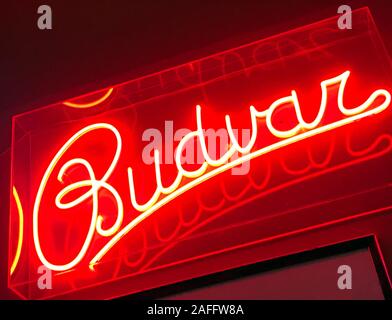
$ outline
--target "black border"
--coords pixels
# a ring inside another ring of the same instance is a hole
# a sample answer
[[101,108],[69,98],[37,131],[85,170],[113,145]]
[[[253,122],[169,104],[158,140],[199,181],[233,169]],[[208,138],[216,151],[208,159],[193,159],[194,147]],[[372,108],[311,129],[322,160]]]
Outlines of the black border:
[[293,254],[271,260],[259,262],[241,267],[228,270],[165,286],[118,298],[117,300],[140,300],[163,299],[170,296],[212,285],[264,272],[271,271],[286,267],[294,266],[303,263],[361,249],[369,249],[377,273],[385,300],[392,300],[392,291],[379,249],[377,245],[375,235],[364,237],[316,248],[311,250]]

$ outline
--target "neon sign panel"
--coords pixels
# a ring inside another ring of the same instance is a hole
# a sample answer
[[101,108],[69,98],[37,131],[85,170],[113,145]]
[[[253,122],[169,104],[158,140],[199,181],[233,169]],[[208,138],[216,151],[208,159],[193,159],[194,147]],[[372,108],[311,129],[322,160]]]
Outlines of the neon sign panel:
[[[218,271],[332,243],[347,240],[333,235],[300,241],[309,232],[371,215],[380,215],[392,206],[388,192],[389,171],[382,171],[392,152],[391,113],[387,111],[391,103],[391,77],[381,51],[373,28],[367,8],[354,13],[357,27],[349,32],[334,32],[336,19],[329,19],[282,34],[76,98],[56,103],[15,117],[13,129],[9,266],[9,287],[22,297],[39,298],[59,297],[105,298],[132,293]],[[42,265],[53,272],[53,290],[45,292],[36,288],[37,271]],[[350,228],[343,237],[358,237],[362,234],[348,235],[359,229]],[[365,54],[347,57],[346,53],[357,49]],[[341,198],[351,203],[349,207],[339,203]],[[218,138],[211,139],[210,132],[219,132]],[[290,246],[282,244],[287,236]]]
[[[391,95],[386,89],[375,90],[364,103],[354,108],[346,108],[344,104],[344,96],[345,88],[350,72],[346,71],[335,77],[321,82],[321,100],[318,114],[312,122],[306,122],[303,118],[299,101],[296,91],[292,90],[291,95],[278,99],[265,110],[259,111],[254,106],[250,106],[250,114],[252,126],[252,137],[246,146],[240,146],[233,132],[229,114],[225,117],[228,133],[231,141],[231,145],[223,156],[218,159],[212,159],[208,153],[205,141],[201,116],[201,105],[196,106],[197,129],[184,136],[177,149],[175,161],[178,173],[173,183],[169,186],[163,186],[160,169],[158,149],[154,151],[155,161],[156,189],[150,200],[143,204],[137,202],[132,168],[128,166],[130,200],[134,209],[142,213],[126,225],[122,226],[124,213],[123,200],[115,188],[108,181],[116,166],[120,157],[123,143],[120,132],[112,125],[107,123],[98,123],[87,126],[76,133],[63,145],[50,163],[41,181],[34,204],[33,217],[33,224],[34,242],[37,253],[42,263],[49,268],[56,271],[66,271],[78,265],[88,250],[95,232],[104,237],[112,237],[108,243],[98,252],[90,262],[91,270],[119,240],[136,226],[163,206],[188,190],[221,173],[240,164],[293,143],[336,128],[347,125],[353,122],[382,112],[390,105]],[[62,184],[64,176],[71,167],[78,165],[83,166],[88,171],[89,179],[75,182],[63,188],[56,197],[56,206],[62,210],[72,209],[88,199],[92,199],[92,209],[91,222],[88,233],[82,247],[76,257],[66,264],[59,265],[50,262],[41,249],[39,230],[39,214],[42,195],[45,191],[47,181],[64,153],[83,136],[97,130],[110,130],[116,138],[116,150],[111,163],[106,172],[101,178],[97,178],[93,167],[86,159],[76,158],[68,161],[61,167],[57,176],[58,181]],[[197,170],[188,171],[183,168],[181,161],[181,154],[185,144],[192,139],[197,139],[201,146],[205,161]],[[99,189],[105,189],[115,198],[117,206],[117,216],[115,222],[111,227],[106,229],[102,227],[103,218],[99,214]],[[290,103],[294,108],[298,124],[288,130],[278,130],[273,123],[273,116],[277,109]],[[321,125],[326,109],[328,98],[328,88],[338,84],[338,94],[337,101],[338,109],[345,118],[331,123]],[[253,150],[257,136],[258,124],[260,120],[264,121],[270,133],[281,140],[261,149]],[[73,191],[89,186],[89,190],[71,201],[63,202],[64,197]],[[375,107],[371,108],[372,104],[382,96],[383,102]],[[230,158],[238,151],[242,156],[234,160]],[[183,182],[185,178],[190,178],[189,182]]]

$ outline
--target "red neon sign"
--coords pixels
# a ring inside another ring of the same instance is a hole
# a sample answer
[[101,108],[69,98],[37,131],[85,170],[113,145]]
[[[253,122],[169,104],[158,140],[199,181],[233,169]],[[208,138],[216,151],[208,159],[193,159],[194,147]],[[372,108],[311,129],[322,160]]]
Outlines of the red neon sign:
[[[35,248],[41,262],[51,270],[60,271],[66,271],[76,266],[84,257],[89,248],[95,232],[103,237],[112,237],[108,243],[96,254],[90,262],[90,269],[125,235],[160,208],[180,195],[205,181],[242,163],[296,142],[384,111],[390,105],[391,99],[390,93],[383,89],[375,90],[364,103],[353,108],[346,108],[343,103],[345,86],[350,73],[347,71],[338,76],[321,82],[321,102],[317,117],[311,122],[307,122],[303,119],[300,106],[296,92],[292,91],[291,95],[277,100],[266,110],[259,111],[253,106],[249,107],[252,126],[252,138],[246,147],[240,146],[234,135],[229,114],[225,118],[231,145],[223,156],[218,159],[212,159],[207,150],[201,118],[201,106],[196,106],[197,129],[184,136],[178,145],[175,160],[178,172],[172,184],[165,188],[161,179],[159,150],[155,149],[154,154],[155,160],[156,190],[148,201],[143,204],[137,203],[132,168],[128,167],[130,198],[133,208],[141,213],[123,227],[123,220],[124,212],[122,199],[115,187],[109,183],[110,176],[116,168],[123,146],[121,135],[113,125],[106,123],[96,123],[83,128],[76,133],[64,144],[51,161],[43,177],[34,203],[33,220],[33,231]],[[61,184],[68,170],[78,165],[84,167],[88,173],[89,179],[75,182],[64,187],[57,195],[55,201],[57,208],[67,210],[74,208],[90,198],[92,202],[92,217],[88,232],[81,249],[73,260],[63,265],[51,263],[45,256],[41,248],[39,230],[39,213],[41,200],[48,181],[62,157],[72,145],[77,143],[80,138],[97,130],[108,130],[115,136],[116,144],[115,153],[108,168],[102,178],[98,178],[93,167],[85,158],[74,158],[64,163],[58,171],[57,178]],[[202,147],[203,156],[205,160],[197,170],[191,171],[184,170],[181,160],[181,155],[185,144],[192,139],[197,139]],[[104,189],[112,195],[116,202],[117,210],[115,221],[112,226],[106,229],[102,228],[103,218],[99,213],[99,196],[100,189]],[[274,113],[277,108],[291,103],[294,108],[298,124],[289,130],[279,130],[274,127],[272,119]],[[328,98],[328,87],[338,84],[338,93],[337,106],[344,118],[331,123],[320,125],[325,115]],[[257,138],[257,123],[260,119],[264,120],[269,131],[274,137],[282,139],[277,142],[256,150],[252,150]],[[63,202],[63,198],[74,191],[87,188],[87,191],[71,201]],[[372,104],[382,96],[384,101],[377,106],[372,108]],[[237,152],[243,155],[233,161],[231,157]],[[183,182],[188,177],[189,182]]]
[[[337,33],[330,29],[335,20],[331,19],[269,39],[261,41],[79,98],[59,103],[16,118],[14,129],[12,187],[10,270],[10,286],[24,297],[48,297],[74,293],[98,285],[106,285],[129,278],[128,287],[95,295],[107,297],[141,290],[217,270],[212,266],[204,266],[191,272],[181,265],[220,254],[232,249],[293,235],[308,230],[365,214],[366,210],[355,212],[355,206],[339,215],[315,215],[297,219],[290,212],[306,213],[309,208],[331,205],[350,190],[347,196],[354,197],[365,192],[370,197],[372,188],[381,184],[382,177],[374,176],[372,181],[340,190],[336,183],[323,180],[372,160],[390,155],[392,137],[381,130],[388,125],[392,81],[385,69],[385,61],[377,46],[367,46],[367,54],[375,56],[371,72],[365,69],[361,59],[337,58],[347,45],[362,45],[369,28],[366,9],[355,13],[363,25],[356,30],[357,34]],[[205,132],[212,128],[223,128],[229,142],[218,154],[211,154]],[[36,270],[41,264],[54,272],[54,290],[42,292],[35,286]],[[152,128],[163,132],[169,120],[181,134],[170,139],[165,131],[165,141],[145,141],[145,129]],[[201,161],[195,164],[184,162],[184,153],[193,144],[201,153]],[[245,163],[250,165],[249,174],[234,177],[229,171]],[[149,143],[154,146],[151,150],[153,162],[147,164],[142,161],[142,149]],[[248,141],[240,139],[234,128],[251,132]],[[237,263],[236,259],[219,258],[224,269]],[[302,188],[308,192],[299,197],[285,194],[288,190],[297,194]],[[155,270],[168,270],[166,276],[153,275]],[[166,153],[168,143],[174,151],[172,155]],[[177,268],[176,275],[169,275],[173,266]],[[36,118],[42,119],[40,126],[36,128]],[[240,237],[235,230],[247,230]],[[382,209],[368,208],[373,213]],[[259,216],[258,209],[268,214]],[[303,154],[310,156],[304,162]],[[25,162],[27,152],[30,163]]]

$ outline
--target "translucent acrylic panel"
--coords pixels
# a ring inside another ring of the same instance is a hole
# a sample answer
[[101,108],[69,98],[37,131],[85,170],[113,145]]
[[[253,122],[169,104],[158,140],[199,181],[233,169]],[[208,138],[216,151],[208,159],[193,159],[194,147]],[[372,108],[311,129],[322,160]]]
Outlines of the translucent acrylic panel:
[[[258,258],[257,254],[250,256],[244,248],[290,237],[305,231],[363,215],[376,214],[391,205],[391,171],[385,168],[391,160],[391,116],[389,102],[392,83],[390,63],[368,9],[353,12],[354,29],[338,30],[335,17],[176,67],[15,116],[13,125],[10,242],[10,271],[9,286],[23,298],[107,298],[136,292],[252,262]],[[39,267],[47,267],[52,273],[52,289],[40,289],[38,282],[47,270]],[[297,249],[283,244],[277,251],[263,251],[264,258],[271,258]],[[227,119],[234,130],[228,130]]]

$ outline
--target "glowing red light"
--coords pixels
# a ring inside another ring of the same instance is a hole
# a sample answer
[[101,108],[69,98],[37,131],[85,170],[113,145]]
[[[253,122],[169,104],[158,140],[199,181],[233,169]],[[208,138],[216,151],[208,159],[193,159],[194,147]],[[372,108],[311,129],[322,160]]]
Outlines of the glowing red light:
[[[391,208],[390,198],[392,175],[384,170],[392,150],[391,117],[390,110],[392,81],[387,60],[366,9],[355,12],[356,28],[349,33],[331,32],[336,23],[334,18],[218,54],[77,98],[64,101],[15,117],[13,143],[9,286],[23,297],[34,298],[65,297],[111,297],[135,292],[237,266],[362,236],[364,229],[354,228],[308,239],[306,235],[347,223],[382,215]],[[228,139],[221,153],[211,154],[205,131],[222,128]],[[43,291],[36,288],[37,268],[43,264],[55,275],[53,291]],[[201,162],[189,163],[182,158],[191,144],[201,151]],[[150,144],[152,161],[146,164],[141,157],[146,144]],[[244,164],[251,166],[247,174],[236,176],[230,172]],[[145,132],[149,129],[163,133],[156,142]],[[247,142],[235,130],[251,132]],[[362,55],[348,55],[361,49]],[[170,133],[165,131],[167,123],[171,125]]]

